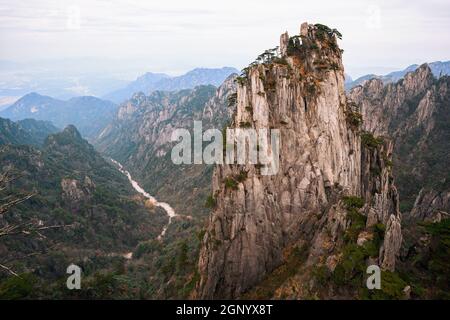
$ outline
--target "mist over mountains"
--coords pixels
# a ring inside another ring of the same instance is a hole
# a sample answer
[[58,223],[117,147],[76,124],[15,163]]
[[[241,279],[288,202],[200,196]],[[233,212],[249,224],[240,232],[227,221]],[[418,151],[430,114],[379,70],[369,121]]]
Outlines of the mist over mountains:
[[[99,97],[111,91],[126,86],[128,82],[126,76],[119,73],[112,73],[106,66],[102,66],[99,61],[91,61],[88,59],[70,59],[61,61],[54,59],[53,60],[24,62],[17,62],[0,60],[0,106],[8,104],[8,101],[14,101],[22,96],[32,92],[38,92],[39,94],[51,96],[55,98],[65,100],[73,97],[90,95]],[[2,98],[10,98],[2,102]],[[121,70],[117,66],[116,70]]]
[[172,77],[165,74],[148,72],[141,76],[124,88],[112,92],[102,97],[104,98],[119,103],[132,97],[133,93],[141,92],[148,94],[153,91],[173,91],[193,88],[200,85],[210,85],[219,86],[229,75],[240,72],[237,69],[229,67],[224,67],[220,69],[197,68],[190,71],[183,75]]
[[125,73],[113,74],[109,71],[94,71],[100,68],[91,62],[82,61],[84,68],[90,67],[92,71],[84,72],[55,61],[54,65],[43,64],[40,68],[34,64],[21,64],[8,61],[0,61],[0,111],[6,109],[21,97],[32,92],[62,100],[66,100],[81,96],[92,96],[119,103],[123,102],[137,92],[149,93],[156,90],[171,91],[185,89],[191,89],[199,85],[210,85],[219,86],[230,74],[240,72],[236,69],[231,67],[215,68],[197,68],[179,76],[172,76],[162,73],[147,72],[133,81],[123,80],[124,76],[129,76]]
[[61,100],[35,93],[30,93],[21,98],[11,106],[0,112],[0,116],[15,121],[30,118],[41,120],[50,121],[56,126],[62,128],[70,124],[75,125],[85,137],[92,137],[98,134],[101,129],[109,123],[116,111],[117,107],[114,103],[91,96],[87,96],[75,97],[68,100]]
[[0,111],[0,117],[8,118],[14,121],[30,118],[41,120],[50,121],[56,126],[62,128],[70,124],[75,125],[84,137],[95,138],[100,132],[113,118],[118,107],[109,99],[119,103],[128,100],[136,93],[140,92],[167,91],[175,91],[185,89],[191,89],[201,85],[209,85],[218,86],[230,75],[239,71],[229,67],[225,67],[216,69],[197,68],[177,77],[171,77],[165,74],[148,72],[118,91],[111,92],[102,99],[92,96],[79,96],[64,100],[51,97],[34,92],[26,94],[10,106]]

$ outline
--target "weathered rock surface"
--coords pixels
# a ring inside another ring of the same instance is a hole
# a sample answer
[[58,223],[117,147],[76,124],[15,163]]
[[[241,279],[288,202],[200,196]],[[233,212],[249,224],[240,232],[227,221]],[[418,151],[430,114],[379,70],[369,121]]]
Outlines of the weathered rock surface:
[[450,207],[450,191],[439,192],[432,190],[421,189],[421,190],[414,204],[414,206],[410,213],[411,217],[415,218],[421,221],[434,222],[439,222],[443,219],[450,217],[450,214],[448,210]]
[[[257,165],[224,165],[215,167],[212,186],[217,205],[210,217],[204,239],[199,261],[200,279],[196,295],[201,298],[236,298],[263,279],[269,273],[282,263],[283,249],[292,243],[301,240],[310,248],[306,264],[325,263],[330,256],[337,256],[342,245],[344,232],[351,223],[341,200],[344,195],[361,196],[367,201],[362,214],[371,215],[371,223],[387,223],[386,235],[379,259],[380,264],[387,269],[393,270],[401,241],[400,215],[398,209],[398,197],[387,162],[392,148],[389,144],[363,150],[358,125],[349,120],[355,112],[347,102],[344,89],[344,75],[340,51],[337,44],[335,31],[320,25],[301,25],[301,36],[289,38],[286,45],[286,35],[281,36],[280,55],[245,69],[245,75],[238,79],[237,108],[231,125],[236,127],[271,128],[279,129],[281,134],[280,159],[279,172],[274,175],[261,175],[261,167]],[[326,264],[335,265],[331,260]]]
[[378,136],[391,134],[396,129],[398,122],[403,120],[406,114],[410,113],[409,104],[417,96],[425,96],[428,90],[435,80],[429,67],[425,64],[418,68],[415,72],[409,73],[401,80],[397,83],[390,83],[385,86],[381,80],[377,79],[373,79],[366,82],[362,86],[358,86],[351,90],[349,97],[360,106],[364,120],[363,129],[369,131]]
[[62,195],[62,199],[68,204],[72,206],[78,206],[82,203],[90,199],[95,189],[95,185],[89,176],[85,176],[84,181],[82,182],[75,179],[65,178],[64,177],[61,181]]
[[405,75],[404,79],[397,82],[384,85],[381,80],[375,79],[367,81],[363,84],[352,89],[348,95],[350,99],[360,106],[364,121],[362,129],[377,135],[391,136],[395,144],[393,155],[394,173],[402,200],[402,211],[406,212],[411,211],[412,216],[422,219],[433,213],[429,209],[432,200],[436,210],[450,212],[450,207],[445,195],[450,191],[450,170],[446,167],[450,160],[450,128],[448,124],[450,120],[450,79],[447,75],[436,79],[428,65],[424,64],[416,70]]

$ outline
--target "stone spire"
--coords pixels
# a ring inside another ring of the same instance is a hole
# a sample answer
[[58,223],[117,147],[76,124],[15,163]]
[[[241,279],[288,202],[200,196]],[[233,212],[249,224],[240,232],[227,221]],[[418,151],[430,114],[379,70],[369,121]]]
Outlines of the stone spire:
[[[303,23],[300,34],[307,36],[290,55],[290,65],[276,62],[251,66],[237,90],[237,104],[232,123],[241,124],[257,129],[274,128],[280,131],[282,140],[279,153],[280,169],[276,175],[266,176],[261,174],[262,167],[250,164],[240,165],[216,165],[213,176],[212,190],[216,203],[207,225],[200,252],[199,263],[200,280],[196,290],[196,297],[204,299],[229,299],[238,298],[245,292],[259,283],[269,274],[284,262],[284,251],[292,245],[302,243],[309,254],[303,266],[310,266],[322,263],[331,255],[336,259],[341,256],[347,229],[354,223],[343,201],[347,195],[353,198],[362,197],[371,208],[376,199],[382,199],[386,209],[379,215],[393,220],[388,224],[385,218],[386,240],[383,246],[383,256],[379,262],[387,269],[393,269],[401,238],[398,211],[398,200],[392,186],[387,166],[379,169],[380,176],[385,178],[383,186],[373,194],[362,190],[373,190],[375,186],[382,185],[378,178],[372,177],[370,160],[377,164],[383,161],[381,149],[363,151],[359,130],[349,122],[347,100],[345,95],[342,56],[334,37],[328,33],[318,39],[313,32],[314,26]],[[286,58],[289,38],[287,32],[280,36],[280,54]],[[363,225],[359,233],[370,232]],[[322,48],[319,57],[317,48]]]
[[281,34],[280,39],[280,52],[281,56],[286,56],[287,54],[287,49],[289,40],[289,36],[287,30],[285,33]]
[[309,23],[305,22],[301,24],[300,31],[300,35],[303,36],[307,36],[308,32],[308,24]]

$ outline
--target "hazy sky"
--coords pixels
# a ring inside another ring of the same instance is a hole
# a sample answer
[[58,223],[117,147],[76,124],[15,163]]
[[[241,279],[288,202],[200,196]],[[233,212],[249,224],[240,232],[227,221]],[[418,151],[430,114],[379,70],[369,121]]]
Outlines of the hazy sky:
[[92,58],[101,62],[112,72],[132,65],[150,71],[178,74],[194,67],[208,67],[231,66],[242,68],[252,61],[261,52],[278,44],[280,34],[286,30],[291,34],[299,33],[300,22],[322,23],[338,29],[344,37],[340,45],[345,50],[344,57],[346,72],[354,77],[371,72],[382,73],[424,61],[450,60],[450,0],[413,1],[409,0],[369,1],[274,0],[270,1],[242,0],[215,1],[211,0],[168,0],[148,1],[126,0],[104,1],[0,0],[0,60],[24,61],[35,60],[54,60]]

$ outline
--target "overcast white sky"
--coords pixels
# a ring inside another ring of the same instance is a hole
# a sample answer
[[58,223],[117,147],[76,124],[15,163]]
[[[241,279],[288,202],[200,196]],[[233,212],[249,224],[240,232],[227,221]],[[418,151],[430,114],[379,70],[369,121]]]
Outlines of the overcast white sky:
[[373,1],[272,0],[268,1],[258,0],[160,0],[156,1],[120,0],[107,1],[97,0],[74,1],[48,0],[25,1],[21,0],[0,0],[0,60],[16,61],[93,58],[102,61],[113,72],[115,68],[126,67],[127,63],[138,65],[148,71],[156,71],[177,74],[195,67],[208,67],[231,66],[242,68],[252,61],[261,52],[278,44],[280,34],[287,29],[291,34],[298,33],[300,22],[323,23],[341,31],[344,37],[341,46],[345,51],[344,60],[347,73],[354,77],[371,72],[382,73],[427,61],[450,60],[450,0],[409,1],[405,0]]

